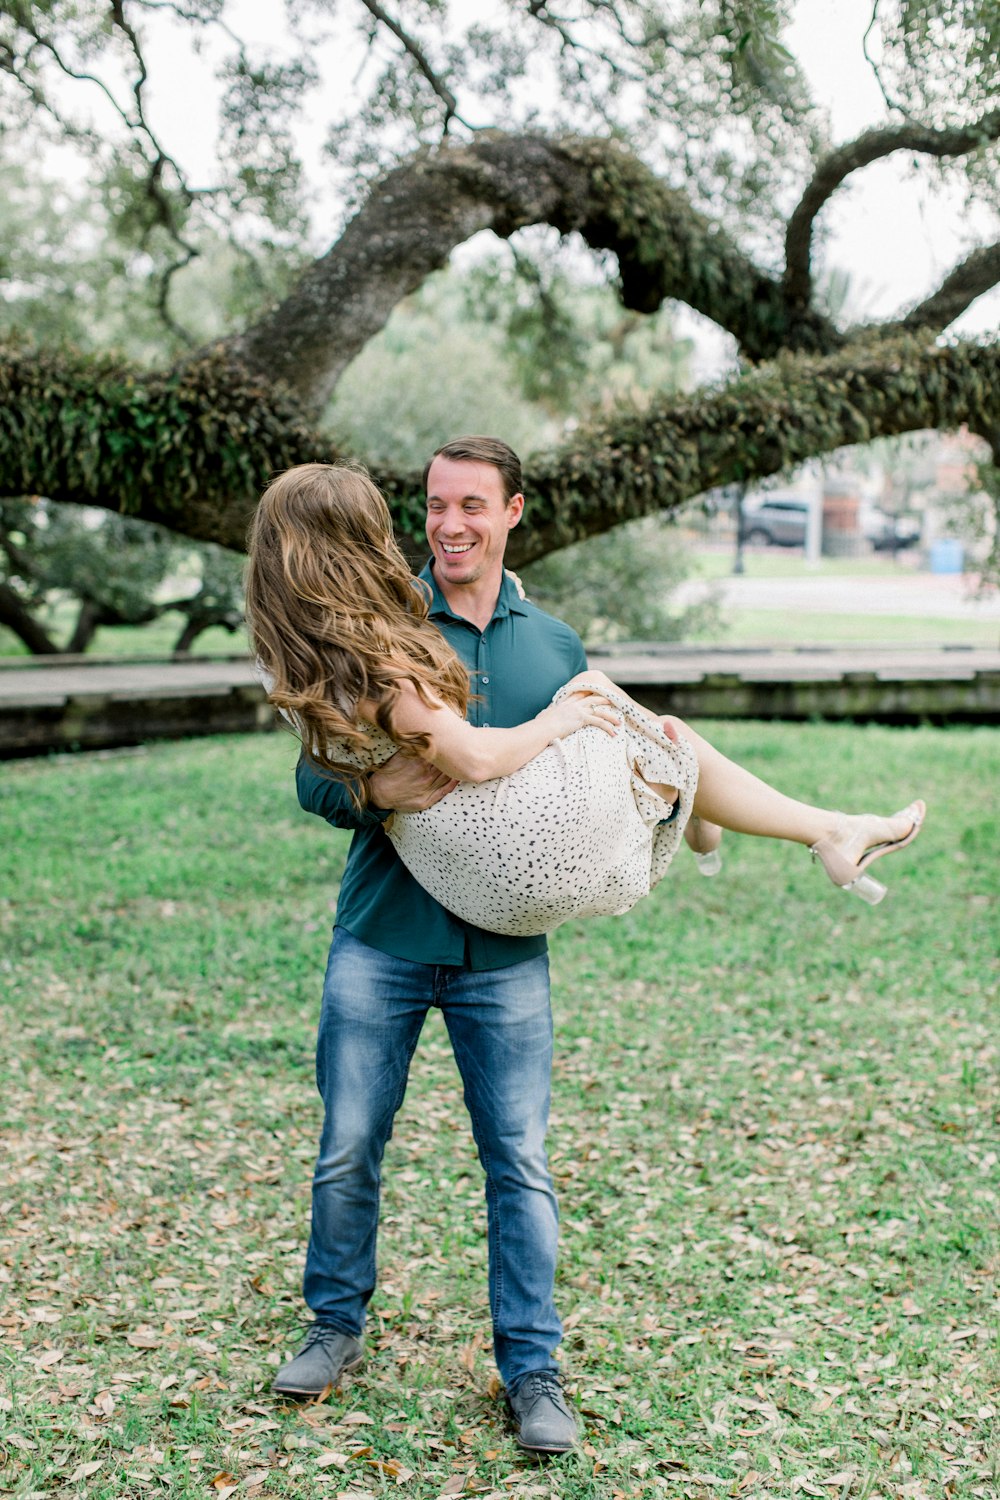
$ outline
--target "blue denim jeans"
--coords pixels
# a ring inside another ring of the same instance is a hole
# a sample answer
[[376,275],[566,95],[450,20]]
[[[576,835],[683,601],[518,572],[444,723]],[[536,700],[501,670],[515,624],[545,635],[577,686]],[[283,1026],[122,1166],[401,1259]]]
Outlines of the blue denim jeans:
[[334,932],[327,969],[317,1047],[317,1080],[325,1115],[313,1185],[311,1233],[304,1280],[304,1298],[317,1318],[349,1333],[360,1335],[376,1279],[376,1243],[382,1156],[405,1091],[409,1066],[428,1008],[441,1008],[464,1085],[464,1096],[486,1180],[490,1298],[496,1363],[508,1387],[530,1370],[557,1369],[552,1354],[562,1335],[553,1295],[557,1240],[557,1210],[544,1145],[549,1106],[552,1035],[547,958],[543,956],[504,968],[484,971],[413,963],[371,949],[339,926]]

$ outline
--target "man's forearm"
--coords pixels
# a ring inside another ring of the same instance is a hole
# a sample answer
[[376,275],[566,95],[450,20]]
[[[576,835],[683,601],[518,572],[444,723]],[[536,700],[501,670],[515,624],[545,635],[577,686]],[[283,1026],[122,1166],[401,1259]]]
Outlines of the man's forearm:
[[387,818],[389,810],[377,809],[369,806],[361,810],[353,800],[347,786],[335,777],[329,775],[315,766],[303,755],[296,766],[296,785],[299,802],[303,809],[325,819],[335,827],[353,829],[381,823]]

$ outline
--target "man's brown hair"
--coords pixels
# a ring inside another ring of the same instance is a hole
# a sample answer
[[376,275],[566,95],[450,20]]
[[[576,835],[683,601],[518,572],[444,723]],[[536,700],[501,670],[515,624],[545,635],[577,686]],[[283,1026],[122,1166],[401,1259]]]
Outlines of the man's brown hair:
[[486,463],[496,468],[501,475],[505,504],[515,495],[522,492],[522,471],[519,457],[510,446],[498,439],[480,435],[468,435],[448,442],[436,450],[424,468],[423,479],[425,490],[431,465],[438,456],[451,461],[469,461]]

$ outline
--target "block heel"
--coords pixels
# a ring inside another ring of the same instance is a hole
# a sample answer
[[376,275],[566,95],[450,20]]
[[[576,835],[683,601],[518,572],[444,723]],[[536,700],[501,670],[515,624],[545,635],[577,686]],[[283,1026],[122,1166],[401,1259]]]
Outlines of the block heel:
[[821,863],[829,879],[840,888],[856,895],[868,904],[873,906],[882,901],[887,893],[887,887],[866,872],[870,864],[879,858],[904,848],[916,838],[923,824],[926,808],[922,801],[917,801],[894,816],[900,818],[909,818],[911,826],[907,834],[902,838],[873,845],[864,851],[859,859],[853,860],[843,851],[858,839],[858,826],[864,819],[840,815],[836,829],[830,837],[819,841],[810,848],[811,855]]

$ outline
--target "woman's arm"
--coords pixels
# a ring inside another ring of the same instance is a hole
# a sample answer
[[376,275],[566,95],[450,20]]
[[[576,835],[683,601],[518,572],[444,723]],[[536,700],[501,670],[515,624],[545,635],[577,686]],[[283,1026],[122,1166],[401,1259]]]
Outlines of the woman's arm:
[[[420,756],[457,781],[482,782],[508,775],[521,768],[550,743],[590,724],[614,735],[620,718],[608,699],[591,692],[580,693],[548,707],[533,719],[510,729],[474,727],[446,705],[427,706],[411,683],[404,681],[391,714],[393,728],[402,733],[426,733],[430,745]],[[362,703],[359,708],[364,718],[370,717]]]

